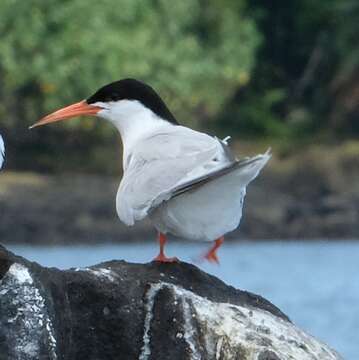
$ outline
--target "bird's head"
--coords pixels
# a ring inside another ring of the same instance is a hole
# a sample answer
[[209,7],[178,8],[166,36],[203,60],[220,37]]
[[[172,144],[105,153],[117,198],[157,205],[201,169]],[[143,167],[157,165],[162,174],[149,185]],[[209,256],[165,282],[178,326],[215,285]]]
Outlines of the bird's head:
[[145,111],[153,114],[157,117],[177,125],[177,121],[160,97],[151,86],[134,79],[123,79],[104,86],[87,99],[73,104],[58,110],[46,116],[30,127],[31,128],[79,116],[86,115],[96,116],[110,121],[114,123],[118,123],[132,117],[138,113]]

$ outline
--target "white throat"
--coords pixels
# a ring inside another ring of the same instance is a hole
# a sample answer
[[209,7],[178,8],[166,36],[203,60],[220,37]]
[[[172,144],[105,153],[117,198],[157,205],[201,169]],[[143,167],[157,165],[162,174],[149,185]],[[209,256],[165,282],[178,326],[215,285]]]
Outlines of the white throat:
[[110,121],[118,130],[120,132],[124,148],[124,160],[131,152],[136,143],[142,138],[147,136],[152,133],[157,131],[162,128],[174,125],[156,115],[153,111],[146,107],[136,100],[120,100],[122,101],[107,103],[96,103],[93,105],[98,105],[105,108],[98,113],[98,116]]

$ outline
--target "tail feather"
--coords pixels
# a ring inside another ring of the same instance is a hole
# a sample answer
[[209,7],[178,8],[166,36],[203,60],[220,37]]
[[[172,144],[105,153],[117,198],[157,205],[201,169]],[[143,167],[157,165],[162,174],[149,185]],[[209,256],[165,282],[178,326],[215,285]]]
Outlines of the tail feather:
[[238,162],[238,166],[233,170],[238,170],[238,175],[239,175],[244,186],[246,186],[253,180],[257,177],[259,173],[262,169],[267,163],[271,157],[270,149],[268,149],[265,154],[261,154],[247,160],[243,160]]

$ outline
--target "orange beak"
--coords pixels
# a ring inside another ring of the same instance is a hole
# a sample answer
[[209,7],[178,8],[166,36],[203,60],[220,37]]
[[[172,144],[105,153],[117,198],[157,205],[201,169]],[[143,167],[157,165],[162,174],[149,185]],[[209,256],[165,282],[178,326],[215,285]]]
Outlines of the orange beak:
[[95,116],[102,108],[97,106],[89,105],[85,100],[81,101],[61,109],[54,112],[46,116],[40,120],[30,127],[30,129],[39,126],[62,120],[68,119],[77,116],[86,115],[90,115]]

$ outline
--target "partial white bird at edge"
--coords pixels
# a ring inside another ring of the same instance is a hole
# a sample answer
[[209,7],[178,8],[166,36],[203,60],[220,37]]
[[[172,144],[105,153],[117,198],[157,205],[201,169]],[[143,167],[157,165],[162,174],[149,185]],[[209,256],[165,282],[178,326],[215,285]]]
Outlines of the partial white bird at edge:
[[1,135],[0,136],[0,169],[1,169],[4,162],[5,156],[5,147],[3,139]]

